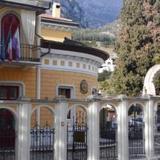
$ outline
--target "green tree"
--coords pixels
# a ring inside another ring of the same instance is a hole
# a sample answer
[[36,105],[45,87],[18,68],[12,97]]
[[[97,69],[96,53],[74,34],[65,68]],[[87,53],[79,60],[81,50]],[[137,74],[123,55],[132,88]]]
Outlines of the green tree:
[[110,79],[111,75],[111,72],[110,72],[106,70],[102,71],[104,72],[98,74],[98,81],[100,82],[104,81],[108,79]]
[[118,54],[117,66],[115,71],[113,74],[110,85],[112,86],[112,90],[114,94],[125,94],[131,96],[135,96],[140,95],[142,90],[144,78],[149,68],[156,63],[155,56],[157,60],[160,59],[160,25],[155,18],[160,16],[160,11],[158,8],[160,0],[124,0],[124,6],[121,13],[121,30],[116,46],[116,50]]

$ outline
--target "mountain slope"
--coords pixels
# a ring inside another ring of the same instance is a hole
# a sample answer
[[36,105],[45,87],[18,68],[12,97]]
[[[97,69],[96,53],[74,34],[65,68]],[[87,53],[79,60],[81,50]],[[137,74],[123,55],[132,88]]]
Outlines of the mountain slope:
[[76,0],[79,4],[81,8],[85,11],[85,15],[88,22],[88,25],[91,27],[99,27],[111,22],[115,20],[119,16],[122,5],[122,0],[98,0],[100,1],[94,0]]
[[119,16],[122,5],[122,1],[124,0],[98,0],[100,1],[94,0],[61,0],[61,2],[63,10],[63,14],[65,17],[73,19],[73,20],[78,22],[82,25],[81,26],[93,28],[99,27],[111,22],[115,20]]
[[85,17],[84,10],[80,7],[79,3],[75,0],[61,0],[62,10],[62,16],[68,18],[72,19],[72,20],[77,22],[81,25],[79,26],[86,28],[84,27],[88,27],[86,18]]

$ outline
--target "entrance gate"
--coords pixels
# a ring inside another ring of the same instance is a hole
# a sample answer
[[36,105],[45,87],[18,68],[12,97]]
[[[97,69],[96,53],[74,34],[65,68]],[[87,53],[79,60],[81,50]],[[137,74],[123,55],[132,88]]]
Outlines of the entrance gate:
[[[32,114],[31,121],[31,125],[32,127],[30,133],[31,140],[30,153],[30,160],[54,160],[54,122],[54,115],[53,111],[49,108],[45,106],[41,106],[40,108],[39,106],[39,111],[37,108]],[[39,123],[37,123],[38,115],[38,110],[40,115],[39,119]]]
[[113,107],[110,106],[110,108],[103,108],[100,112],[100,160],[114,160],[118,159],[117,144],[117,128],[116,117],[116,113]]
[[72,124],[74,125],[73,126],[69,126],[68,124],[67,129],[67,160],[87,160],[87,127],[86,123],[84,123],[78,124],[80,123],[76,122]]
[[145,150],[144,143],[145,145],[144,134],[144,124],[143,117],[142,106],[139,105],[139,104],[135,104],[131,106],[128,112],[129,120],[128,125],[128,129],[129,147],[129,159],[140,159],[145,158]]
[[155,118],[154,133],[154,153],[155,155],[160,157],[160,104],[157,104],[156,109]]
[[87,160],[87,129],[86,116],[86,112],[83,107],[78,106],[78,107],[71,109],[68,113],[67,118],[68,122],[67,127],[67,160]]
[[0,160],[15,160],[15,120],[13,115],[9,110],[5,109],[0,109]]
[[54,141],[54,129],[49,126],[46,124],[47,125],[42,127],[38,126],[38,125],[31,129],[31,158],[29,159],[34,160],[53,160],[54,158],[54,151],[53,147]]

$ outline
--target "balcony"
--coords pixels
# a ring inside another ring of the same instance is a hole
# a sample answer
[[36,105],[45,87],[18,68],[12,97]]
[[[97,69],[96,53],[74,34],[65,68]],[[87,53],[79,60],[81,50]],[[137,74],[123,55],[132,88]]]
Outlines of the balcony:
[[0,64],[1,66],[5,65],[10,66],[10,65],[23,66],[32,66],[40,64],[40,47],[39,47],[35,45],[24,44],[20,44],[20,51],[17,52],[17,51],[12,48],[10,51],[7,48],[9,47],[2,45],[1,44],[0,50],[1,48],[0,53]]

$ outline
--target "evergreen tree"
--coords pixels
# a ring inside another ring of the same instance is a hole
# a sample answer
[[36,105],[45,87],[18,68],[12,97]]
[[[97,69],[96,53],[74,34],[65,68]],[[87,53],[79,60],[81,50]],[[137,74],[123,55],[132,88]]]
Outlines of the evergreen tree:
[[157,59],[160,59],[160,8],[160,0],[124,0],[124,6],[121,13],[121,30],[116,46],[116,50],[118,54],[117,67],[112,77],[110,85],[112,86],[112,90],[114,89],[114,94],[124,94],[132,96],[140,95],[143,85],[144,78],[149,68],[155,64]]

